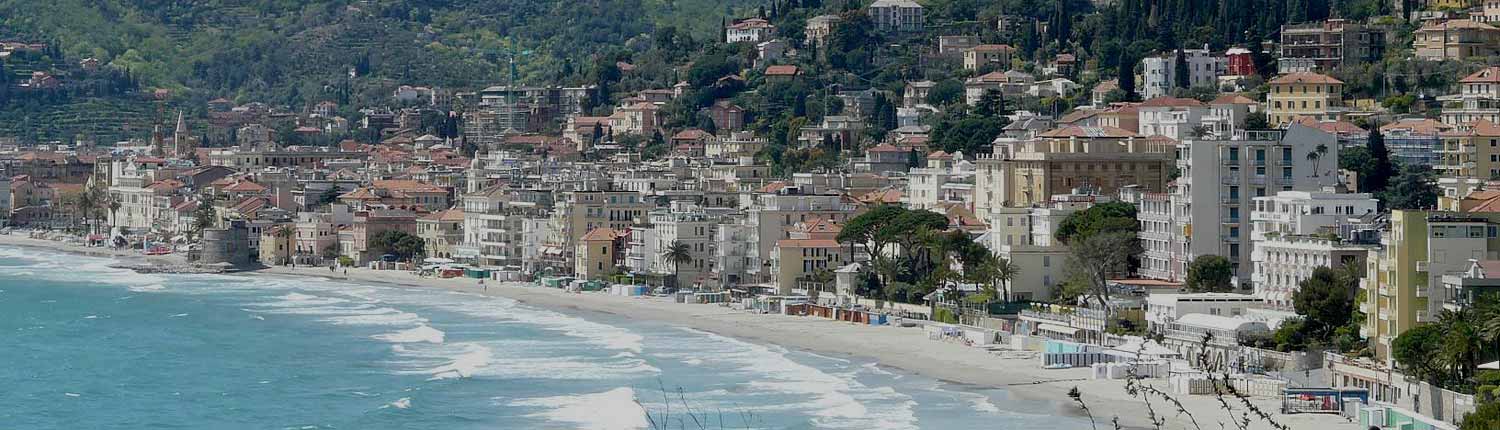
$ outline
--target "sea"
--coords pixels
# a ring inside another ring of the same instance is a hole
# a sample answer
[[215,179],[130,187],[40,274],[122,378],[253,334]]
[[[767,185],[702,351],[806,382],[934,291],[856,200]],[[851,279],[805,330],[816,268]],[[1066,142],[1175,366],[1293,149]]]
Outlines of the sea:
[[24,248],[0,247],[0,429],[861,429],[1090,429],[1083,419],[1053,416],[1057,403],[1014,399],[1007,391],[948,383],[890,368],[866,359],[819,354],[730,338],[692,329],[600,313],[544,309],[505,299],[460,292],[295,277],[143,274],[108,267],[114,260]]

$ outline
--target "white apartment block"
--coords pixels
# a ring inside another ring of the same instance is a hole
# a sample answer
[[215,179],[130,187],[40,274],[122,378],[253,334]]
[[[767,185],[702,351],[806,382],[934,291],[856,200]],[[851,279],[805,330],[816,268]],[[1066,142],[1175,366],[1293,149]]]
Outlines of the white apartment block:
[[[1172,226],[1158,231],[1184,236],[1167,240],[1167,250],[1148,250],[1147,258],[1165,260],[1152,274],[1155,278],[1176,281],[1184,281],[1186,264],[1201,255],[1219,255],[1228,258],[1236,269],[1236,279],[1241,288],[1248,288],[1251,271],[1251,234],[1250,213],[1254,207],[1254,198],[1270,196],[1283,191],[1313,191],[1336,182],[1337,145],[1333,135],[1316,129],[1295,124],[1285,130],[1240,132],[1231,140],[1189,140],[1179,145],[1178,168],[1181,174],[1170,198]],[[1321,145],[1328,150],[1319,160],[1309,160],[1307,156]]]
[[[1141,90],[1143,97],[1148,99],[1172,94],[1172,90],[1175,85],[1176,51],[1169,51],[1156,56],[1143,59],[1143,86]],[[1216,55],[1206,47],[1202,49],[1183,49],[1183,56],[1188,65],[1188,72],[1190,87],[1217,87],[1219,77],[1227,73],[1228,65],[1227,56]]]
[[892,31],[909,32],[922,30],[924,26],[924,8],[916,2],[911,0],[877,0],[867,8],[870,17],[877,29],[884,31]]
[[1269,307],[1280,309],[1291,309],[1293,296],[1301,282],[1311,277],[1313,271],[1319,267],[1339,268],[1346,264],[1363,265],[1370,247],[1364,244],[1346,243],[1337,235],[1338,227],[1350,225],[1350,219],[1375,213],[1379,202],[1367,194],[1354,194],[1319,191],[1285,191],[1273,196],[1256,198],[1251,213],[1253,250],[1251,258],[1253,266],[1251,280],[1255,295],[1266,301]]
[[964,155],[960,152],[950,155],[940,151],[928,156],[928,167],[911,169],[908,174],[908,189],[904,196],[908,207],[916,209],[933,209],[943,204],[957,203],[967,205],[973,201],[975,171],[973,163],[963,159]]
[[1208,106],[1194,99],[1163,96],[1147,100],[1136,106],[1139,132],[1143,136],[1165,136],[1178,141],[1200,137],[1193,135],[1194,128],[1203,124],[1203,119],[1210,111]]
[[[658,208],[648,213],[649,224],[632,230],[625,260],[626,267],[634,273],[646,273],[662,276],[670,276],[676,269],[679,276],[679,286],[689,286],[706,281],[714,270],[715,243],[713,239],[718,217],[712,216],[702,208],[695,205],[679,201],[666,208]],[[675,265],[662,256],[675,242],[686,245],[693,261]]]

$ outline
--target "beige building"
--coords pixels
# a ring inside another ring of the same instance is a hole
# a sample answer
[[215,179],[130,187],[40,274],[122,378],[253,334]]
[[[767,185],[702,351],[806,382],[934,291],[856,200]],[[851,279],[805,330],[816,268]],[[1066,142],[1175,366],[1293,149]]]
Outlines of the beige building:
[[1456,19],[1429,23],[1414,32],[1413,49],[1415,56],[1420,59],[1429,61],[1460,60],[1493,56],[1500,54],[1500,29],[1485,23],[1469,20]]
[[615,272],[621,254],[618,245],[619,234],[615,230],[607,228],[595,228],[577,239],[574,275],[579,279],[599,279]]
[[1442,176],[1447,177],[1473,178],[1484,180],[1500,177],[1500,125],[1493,122],[1480,120],[1467,124],[1467,131],[1442,133],[1442,147],[1439,151],[1440,160],[1432,167]]
[[1267,121],[1274,126],[1284,126],[1299,117],[1309,117],[1321,120],[1326,119],[1338,119],[1338,107],[1342,106],[1343,82],[1330,76],[1309,72],[1297,72],[1280,76],[1270,81],[1271,91],[1267,93]]
[[1495,123],[1500,122],[1500,67],[1487,67],[1462,78],[1459,82],[1460,94],[1440,96],[1439,99],[1442,104],[1441,118],[1443,123],[1463,130],[1476,121]]
[[1011,61],[1016,49],[1008,45],[998,44],[982,44],[974,47],[964,52],[964,66],[966,70],[980,70],[981,68],[992,67],[998,70],[1009,70]]
[[424,252],[427,257],[446,258],[452,259],[455,247],[462,243],[463,233],[464,213],[459,207],[431,213],[417,219],[417,236],[424,240]]
[[1172,166],[1176,142],[1167,138],[1144,138],[1133,132],[1113,127],[1066,126],[1040,134],[1038,138],[995,147],[996,156],[980,158],[975,169],[975,183],[980,184],[974,191],[975,206],[989,208],[1005,206],[1022,207],[1045,203],[1053,194],[1066,194],[1076,188],[1087,187],[1102,195],[1109,195],[1128,185],[1139,185],[1145,192],[1163,192]]
[[825,287],[831,287],[832,271],[852,261],[849,247],[841,244],[835,239],[841,228],[839,224],[823,219],[817,219],[799,223],[787,230],[788,238],[777,241],[772,267],[776,274],[776,283],[779,294],[811,294],[815,291],[824,291]]

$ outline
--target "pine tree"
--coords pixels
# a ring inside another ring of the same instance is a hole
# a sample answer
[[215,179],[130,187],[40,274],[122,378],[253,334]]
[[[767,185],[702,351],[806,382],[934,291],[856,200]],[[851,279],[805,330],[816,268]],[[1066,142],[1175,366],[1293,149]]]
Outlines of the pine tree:
[[1179,47],[1176,51],[1174,61],[1174,81],[1177,88],[1186,89],[1191,88],[1191,81],[1189,69],[1184,51]]
[[1121,50],[1120,57],[1117,68],[1117,84],[1121,91],[1124,92],[1126,100],[1132,101],[1137,99],[1134,76],[1135,59],[1130,56],[1127,50]]
[[1391,178],[1396,175],[1396,170],[1390,158],[1390,154],[1377,124],[1371,124],[1371,128],[1367,142],[1367,149],[1375,164],[1365,178],[1361,178],[1364,183],[1360,190],[1361,192],[1374,193],[1384,191],[1387,187]]

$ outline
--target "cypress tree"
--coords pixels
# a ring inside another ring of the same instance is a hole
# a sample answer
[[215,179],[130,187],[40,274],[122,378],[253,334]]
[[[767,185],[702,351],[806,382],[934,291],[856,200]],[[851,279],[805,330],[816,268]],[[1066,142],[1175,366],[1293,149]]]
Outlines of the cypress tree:
[[1133,70],[1135,65],[1135,60],[1129,55],[1128,50],[1121,50],[1120,57],[1117,68],[1117,84],[1121,91],[1125,93],[1126,100],[1137,100]]
[[1175,51],[1174,66],[1174,81],[1177,88],[1187,89],[1191,87],[1190,74],[1184,51],[1180,47]]
[[1367,148],[1375,164],[1365,178],[1361,178],[1365,184],[1359,191],[1373,193],[1385,190],[1389,184],[1390,178],[1396,175],[1396,170],[1390,158],[1389,149],[1383,141],[1383,137],[1379,129],[1379,124],[1371,124],[1371,128],[1367,142]]

